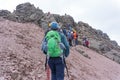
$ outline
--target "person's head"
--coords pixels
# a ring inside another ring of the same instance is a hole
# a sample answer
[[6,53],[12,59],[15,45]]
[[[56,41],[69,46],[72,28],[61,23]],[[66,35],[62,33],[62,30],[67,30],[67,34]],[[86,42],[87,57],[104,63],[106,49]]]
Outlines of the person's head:
[[58,30],[59,28],[59,26],[57,22],[51,22],[50,25],[51,29],[54,30]]

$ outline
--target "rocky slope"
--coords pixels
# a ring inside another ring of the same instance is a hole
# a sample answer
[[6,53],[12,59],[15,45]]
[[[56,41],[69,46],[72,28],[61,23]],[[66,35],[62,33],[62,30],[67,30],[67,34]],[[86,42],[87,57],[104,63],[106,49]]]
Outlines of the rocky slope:
[[[20,23],[7,20],[0,18],[0,80],[46,80],[46,73],[44,69],[45,55],[41,52],[40,47],[41,42],[45,31],[38,26],[32,23]],[[117,63],[107,58],[88,48],[87,48],[80,45],[79,46],[73,47],[71,49],[69,57],[66,60],[68,66],[69,72],[70,77],[68,78],[65,71],[65,80],[119,80],[120,78],[120,65]]]
[[32,4],[28,2],[29,3],[25,3],[17,5],[15,10],[11,13],[10,11],[6,10],[0,10],[0,16],[6,19],[21,23],[24,23],[31,22],[35,24],[40,25],[38,26],[45,30],[48,28],[48,23],[52,21],[55,21],[59,23],[61,25],[59,26],[66,27],[67,29],[67,25],[71,25],[72,28],[76,29],[79,35],[79,42],[81,45],[81,40],[84,35],[87,36],[90,42],[90,48],[96,51],[100,54],[101,54],[114,61],[118,63],[120,63],[120,56],[119,51],[120,53],[120,47],[117,43],[116,41],[110,39],[108,35],[100,30],[94,29],[88,24],[81,21],[80,20],[77,24],[74,20],[72,16],[71,18],[71,16],[67,14],[63,15],[55,14],[48,12],[49,13],[44,13],[41,9],[37,8]]

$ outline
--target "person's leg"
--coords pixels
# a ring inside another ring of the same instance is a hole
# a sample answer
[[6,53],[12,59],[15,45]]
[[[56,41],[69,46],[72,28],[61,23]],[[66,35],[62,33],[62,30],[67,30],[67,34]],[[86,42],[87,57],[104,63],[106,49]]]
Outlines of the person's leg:
[[63,62],[62,58],[58,58],[60,59],[56,60],[56,74],[57,80],[64,80],[64,70],[65,66]]
[[51,80],[57,80],[56,77],[56,70],[54,62],[56,62],[54,60],[50,59],[49,59],[48,63],[51,70]]
[[71,42],[74,47],[74,40],[73,38]]
[[72,40],[70,38],[70,46],[74,46],[72,44]]
[[71,47],[71,40],[69,38],[68,42],[69,40],[69,44]]
[[70,44],[70,40],[68,38],[69,46]]
[[74,39],[74,46],[76,46],[76,39]]
[[76,40],[76,45],[78,45],[78,37]]

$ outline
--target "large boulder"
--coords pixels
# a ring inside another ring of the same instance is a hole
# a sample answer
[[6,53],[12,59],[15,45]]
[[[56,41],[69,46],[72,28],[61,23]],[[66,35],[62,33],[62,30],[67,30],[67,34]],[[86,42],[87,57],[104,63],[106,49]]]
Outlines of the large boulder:
[[0,16],[6,19],[14,21],[17,21],[16,14],[9,12],[11,11],[5,10],[0,10]]
[[29,3],[23,3],[25,4],[20,4],[17,6],[15,11],[14,12],[16,15],[19,22],[33,22],[37,23],[42,17],[43,15],[43,11],[38,8],[35,8],[34,5],[33,5]]
[[10,16],[11,12],[7,10],[0,10],[0,16],[4,18],[6,18],[9,14]]

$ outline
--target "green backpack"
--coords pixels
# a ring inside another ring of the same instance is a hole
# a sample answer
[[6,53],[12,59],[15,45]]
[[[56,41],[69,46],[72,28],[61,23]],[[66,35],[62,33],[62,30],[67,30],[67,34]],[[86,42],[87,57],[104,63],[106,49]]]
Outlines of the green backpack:
[[63,51],[60,46],[61,41],[61,37],[58,31],[54,31],[53,30],[49,31],[45,37],[47,40],[47,55],[51,57],[58,57],[62,55],[60,54],[64,52]]

